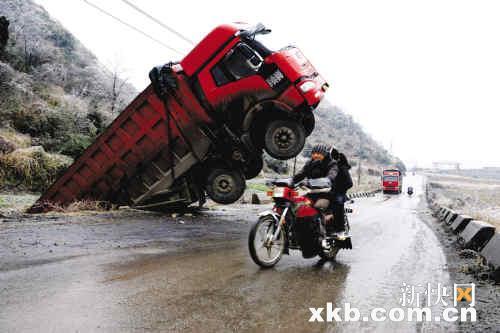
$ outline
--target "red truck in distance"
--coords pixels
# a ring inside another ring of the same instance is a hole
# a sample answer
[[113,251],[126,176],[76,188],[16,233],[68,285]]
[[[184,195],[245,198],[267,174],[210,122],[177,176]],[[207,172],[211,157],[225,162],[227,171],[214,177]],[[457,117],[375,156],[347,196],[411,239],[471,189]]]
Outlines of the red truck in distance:
[[384,194],[387,193],[395,193],[400,194],[402,191],[403,176],[400,170],[394,169],[385,169],[384,171],[383,169],[382,182],[382,189]]
[[151,84],[128,105],[114,121],[54,184],[47,190],[29,211],[34,212],[46,211],[55,206],[64,206],[78,200],[97,200],[144,209],[161,210],[177,206],[186,206],[196,201],[203,202],[206,194],[216,202],[227,204],[234,202],[243,194],[246,180],[257,176],[263,167],[262,150],[277,159],[288,159],[296,156],[302,149],[306,138],[313,130],[315,125],[313,112],[323,97],[328,85],[299,49],[291,46],[278,50],[270,50],[255,37],[271,32],[261,24],[252,27],[244,24],[225,24],[217,27],[198,43],[181,61],[154,68],[150,73]]

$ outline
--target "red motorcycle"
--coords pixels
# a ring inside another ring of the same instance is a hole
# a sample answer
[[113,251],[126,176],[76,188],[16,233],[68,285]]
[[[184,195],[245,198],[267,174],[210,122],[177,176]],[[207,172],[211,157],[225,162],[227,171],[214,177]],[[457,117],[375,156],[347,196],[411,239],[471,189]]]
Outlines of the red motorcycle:
[[291,179],[279,179],[271,182],[272,190],[267,194],[273,197],[274,204],[273,209],[260,213],[258,221],[251,228],[248,241],[250,254],[253,260],[257,265],[267,268],[272,267],[279,262],[283,254],[289,254],[290,249],[300,250],[304,258],[312,258],[318,256],[323,260],[334,260],[340,249],[352,249],[351,238],[348,234],[350,229],[347,213],[351,213],[352,209],[347,209],[344,215],[345,231],[342,235],[335,235],[329,238],[326,234],[326,224],[331,222],[333,216],[329,210],[321,211],[313,206],[315,201],[331,190],[331,181],[327,178],[320,178],[316,179],[307,179],[295,185],[291,183]]

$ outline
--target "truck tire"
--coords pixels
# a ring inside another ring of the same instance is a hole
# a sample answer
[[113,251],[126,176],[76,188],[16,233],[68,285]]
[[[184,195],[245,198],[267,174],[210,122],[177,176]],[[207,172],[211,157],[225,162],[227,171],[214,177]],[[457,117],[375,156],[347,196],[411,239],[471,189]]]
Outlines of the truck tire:
[[306,137],[308,137],[313,131],[315,127],[315,118],[313,113],[312,112],[308,112],[304,114],[304,117],[302,123],[304,127]]
[[254,178],[262,171],[263,167],[263,160],[261,157],[257,157],[254,159],[250,160],[243,170],[244,171],[244,175],[247,180],[250,179]]
[[231,204],[238,200],[242,195],[245,189],[245,180],[241,172],[237,170],[233,170],[225,168],[214,168],[208,172],[206,185],[205,188],[208,195],[211,199],[217,203],[224,204]]
[[303,148],[305,143],[305,129],[299,122],[292,120],[273,120],[267,127],[264,136],[264,147],[267,153],[274,158],[281,160],[286,160],[297,156]]

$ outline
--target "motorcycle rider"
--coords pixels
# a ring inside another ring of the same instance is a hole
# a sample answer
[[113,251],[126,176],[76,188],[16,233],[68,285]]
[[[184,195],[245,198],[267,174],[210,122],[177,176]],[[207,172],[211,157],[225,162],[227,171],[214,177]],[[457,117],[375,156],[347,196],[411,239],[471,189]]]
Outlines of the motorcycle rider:
[[332,158],[337,161],[339,171],[333,185],[333,196],[332,205],[334,216],[334,221],[333,225],[334,231],[339,234],[345,232],[345,227],[344,218],[345,212],[344,203],[348,200],[347,195],[347,190],[353,186],[353,182],[349,171],[351,167],[346,157],[343,153],[339,153],[336,149],[332,147],[330,154]]
[[[326,145],[318,144],[313,147],[311,151],[311,158],[304,166],[302,170],[293,177],[293,183],[297,183],[306,178],[311,178],[309,179],[328,177],[333,185],[339,172],[339,168],[336,160],[332,158],[330,151],[331,149]],[[334,190],[332,185],[332,191],[317,196],[317,198],[313,206],[323,212],[324,212],[329,208],[335,196]],[[334,223],[328,223],[329,219],[325,216],[326,222],[326,231],[328,235],[335,231],[341,231],[343,228],[343,219],[342,222],[342,226],[338,226],[334,225],[335,221],[334,217]]]

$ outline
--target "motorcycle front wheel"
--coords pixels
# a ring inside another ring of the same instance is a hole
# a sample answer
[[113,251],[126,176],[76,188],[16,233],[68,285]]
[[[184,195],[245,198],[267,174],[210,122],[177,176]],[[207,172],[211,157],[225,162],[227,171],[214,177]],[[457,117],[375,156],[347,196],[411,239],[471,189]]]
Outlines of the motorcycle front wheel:
[[248,242],[250,255],[253,261],[258,265],[264,268],[270,268],[280,261],[284,250],[285,244],[284,232],[281,230],[276,239],[273,239],[273,235],[277,227],[277,223],[272,216],[261,216],[251,229],[250,232]]

